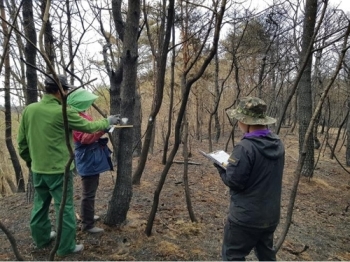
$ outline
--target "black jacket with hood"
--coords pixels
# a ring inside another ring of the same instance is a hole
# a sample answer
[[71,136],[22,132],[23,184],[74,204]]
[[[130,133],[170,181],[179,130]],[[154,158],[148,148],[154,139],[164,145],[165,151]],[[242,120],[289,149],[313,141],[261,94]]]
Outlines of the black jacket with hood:
[[248,227],[261,228],[267,228],[275,226],[279,223],[280,215],[281,191],[285,156],[285,152],[283,144],[277,135],[271,133],[262,137],[244,137],[234,148],[229,160],[226,172],[220,174],[223,181],[230,189],[231,200],[230,202],[229,219],[235,223],[241,225]]

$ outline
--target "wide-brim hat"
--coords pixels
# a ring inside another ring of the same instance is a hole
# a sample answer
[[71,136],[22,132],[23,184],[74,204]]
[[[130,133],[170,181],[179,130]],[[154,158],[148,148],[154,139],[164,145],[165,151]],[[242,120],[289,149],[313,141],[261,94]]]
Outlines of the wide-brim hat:
[[245,97],[240,99],[239,103],[236,109],[230,109],[226,111],[227,114],[230,120],[235,119],[247,125],[268,125],[276,123],[276,119],[266,115],[267,106],[265,102],[261,99],[256,97]]
[[67,104],[72,108],[80,112],[86,111],[94,102],[98,97],[98,96],[84,89],[77,89],[68,95],[67,100]]

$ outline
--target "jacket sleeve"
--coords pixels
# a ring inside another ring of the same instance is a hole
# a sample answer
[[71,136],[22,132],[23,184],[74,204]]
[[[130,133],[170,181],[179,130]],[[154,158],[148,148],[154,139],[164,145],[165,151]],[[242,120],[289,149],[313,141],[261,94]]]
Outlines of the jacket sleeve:
[[17,140],[19,154],[22,159],[30,166],[31,160],[28,143],[25,130],[25,124],[24,122],[25,112],[23,112],[22,120],[21,120],[18,133]]
[[102,131],[108,128],[109,127],[109,123],[107,119],[105,118],[100,120],[94,121],[89,121],[86,119],[80,116],[77,111],[73,110],[74,109],[67,108],[67,113],[69,128],[72,130],[80,131],[86,133],[93,133],[97,131]]
[[246,149],[241,145],[237,144],[234,149],[229,159],[229,163],[227,166],[226,172],[220,174],[221,178],[225,185],[229,187],[232,190],[238,192],[244,190],[249,179],[252,167],[251,162],[252,164],[252,157]]

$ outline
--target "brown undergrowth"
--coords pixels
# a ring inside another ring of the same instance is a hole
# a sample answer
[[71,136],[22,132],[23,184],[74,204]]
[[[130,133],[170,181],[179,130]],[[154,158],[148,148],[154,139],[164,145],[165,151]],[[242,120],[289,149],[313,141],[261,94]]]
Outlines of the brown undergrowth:
[[[77,241],[85,246],[83,253],[55,258],[59,260],[207,260],[220,260],[223,227],[229,202],[229,194],[211,163],[198,153],[196,148],[205,149],[208,141],[204,141],[200,144],[192,144],[192,161],[201,165],[189,165],[189,179],[193,209],[198,222],[191,223],[187,210],[182,180],[183,164],[174,164],[170,170],[161,194],[159,205],[151,236],[147,237],[144,232],[153,199],[153,195],[163,167],[161,163],[161,152],[150,155],[140,185],[135,187],[126,225],[120,228],[103,225],[103,219],[97,222],[97,226],[105,228],[105,232],[97,236],[81,232],[78,224]],[[321,152],[319,161],[314,176],[310,181],[305,178],[301,178],[293,216],[293,221],[286,239],[278,255],[278,259],[294,261],[305,260],[350,260],[350,175],[341,168],[335,160],[330,160],[326,152]],[[0,218],[17,240],[18,247],[25,260],[48,260],[51,246],[46,249],[36,250],[30,237],[29,220],[31,205],[26,203],[25,194],[21,193],[0,199]],[[286,163],[283,184],[282,213],[281,223],[276,233],[276,241],[279,236],[284,222],[298,156],[297,137],[291,134],[281,136],[286,146]],[[103,217],[113,190],[115,178],[113,174],[108,172],[101,175],[100,184],[96,200],[96,212]],[[15,260],[10,244],[4,233],[0,231],[0,261]],[[75,177],[75,199],[76,211],[79,211],[81,189],[79,177]],[[343,149],[336,156],[344,163],[345,154]],[[225,141],[215,146],[216,149],[223,148]],[[252,260],[257,259],[252,252],[247,259]],[[49,215],[54,218],[53,209]],[[179,156],[176,160],[181,161]],[[137,163],[135,158],[134,167]]]

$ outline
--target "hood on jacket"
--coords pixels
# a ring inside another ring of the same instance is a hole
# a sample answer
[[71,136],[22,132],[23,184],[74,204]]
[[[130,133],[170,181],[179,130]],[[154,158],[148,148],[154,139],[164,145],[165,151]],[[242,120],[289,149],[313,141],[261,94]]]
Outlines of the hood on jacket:
[[80,112],[86,111],[94,102],[98,97],[98,96],[86,90],[82,89],[77,89],[79,90],[76,90],[70,94],[69,95],[67,99],[67,104],[72,108]]
[[263,137],[255,137],[255,136],[244,138],[252,141],[261,154],[270,159],[276,159],[280,157],[284,154],[284,148],[283,144],[280,139],[276,134],[271,133]]

